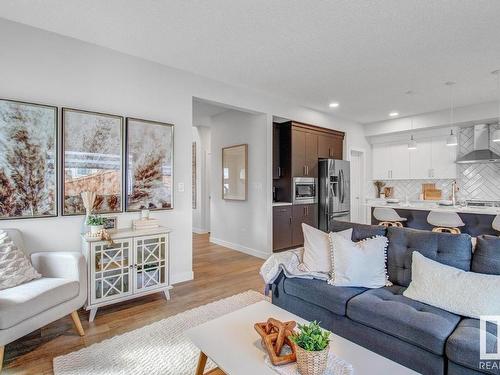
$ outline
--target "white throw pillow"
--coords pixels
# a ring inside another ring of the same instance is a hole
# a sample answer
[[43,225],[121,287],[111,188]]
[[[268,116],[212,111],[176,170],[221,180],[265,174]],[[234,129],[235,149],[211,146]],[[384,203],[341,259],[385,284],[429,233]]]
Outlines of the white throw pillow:
[[332,258],[332,272],[329,284],[336,286],[345,286],[356,287],[377,288],[392,285],[388,279],[386,268],[386,251],[388,244],[388,239],[383,236],[377,236],[363,240],[358,242],[354,242],[341,236],[336,233],[330,233],[331,250]]
[[412,279],[408,288],[404,291],[403,295],[414,300],[428,304],[459,315],[478,319],[482,315],[498,315],[500,311],[500,275],[489,275],[464,271],[454,267],[448,266],[427,258],[415,250],[412,255]]
[[[328,273],[331,271],[331,262],[330,258],[331,248],[328,234],[318,229],[304,223],[302,223],[302,227],[304,238],[304,251],[301,269],[305,271]],[[337,233],[345,238],[351,239],[352,233],[352,228]]]
[[33,267],[28,259],[22,251],[18,249],[5,231],[0,230],[0,290],[10,288],[34,279],[40,278],[41,276]]

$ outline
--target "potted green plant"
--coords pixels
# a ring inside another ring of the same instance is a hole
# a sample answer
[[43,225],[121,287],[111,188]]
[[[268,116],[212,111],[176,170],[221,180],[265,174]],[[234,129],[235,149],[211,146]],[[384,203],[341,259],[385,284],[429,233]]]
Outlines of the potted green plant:
[[89,215],[87,221],[87,225],[91,226],[90,227],[90,233],[92,234],[96,234],[100,232],[104,227],[104,225],[105,219],[102,217],[98,215]]
[[294,332],[294,334],[290,336],[290,340],[294,343],[296,351],[297,365],[299,373],[303,375],[320,375],[324,374],[326,368],[328,357],[330,332],[323,330],[316,321],[314,321],[307,324],[298,324],[298,331]]

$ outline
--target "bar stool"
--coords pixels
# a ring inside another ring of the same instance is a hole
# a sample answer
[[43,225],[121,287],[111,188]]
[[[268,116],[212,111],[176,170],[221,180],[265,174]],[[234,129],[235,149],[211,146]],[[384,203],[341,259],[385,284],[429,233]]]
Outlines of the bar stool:
[[500,232],[500,215],[496,215],[492,223],[492,227],[495,231]]
[[431,230],[434,232],[446,232],[454,234],[460,234],[461,232],[459,228],[465,225],[459,215],[455,212],[430,211],[427,218],[428,223],[435,227]]
[[375,207],[373,213],[374,218],[379,221],[379,225],[388,227],[392,226],[397,227],[403,227],[402,222],[406,221],[407,219],[399,216],[395,209],[391,208],[379,207]]

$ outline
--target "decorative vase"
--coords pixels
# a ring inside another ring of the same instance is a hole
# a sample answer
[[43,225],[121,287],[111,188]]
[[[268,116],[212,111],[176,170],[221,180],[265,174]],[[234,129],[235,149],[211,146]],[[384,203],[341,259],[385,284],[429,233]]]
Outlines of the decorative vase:
[[90,231],[91,235],[96,235],[100,233],[100,231],[104,229],[104,226],[102,225],[91,225],[90,227]]
[[295,344],[296,349],[296,353],[297,365],[298,370],[301,375],[323,375],[326,369],[327,364],[328,360],[329,346],[324,349],[320,351],[308,351],[302,348]]
[[144,220],[148,220],[150,215],[150,211],[148,209],[145,209],[141,210],[141,219]]

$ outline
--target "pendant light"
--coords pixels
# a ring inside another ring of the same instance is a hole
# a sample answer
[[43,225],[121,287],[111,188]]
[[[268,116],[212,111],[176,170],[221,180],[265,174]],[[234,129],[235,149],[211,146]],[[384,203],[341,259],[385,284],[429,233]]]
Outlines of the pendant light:
[[[409,143],[408,144],[408,150],[416,150],[417,148],[417,143],[413,136],[413,124],[414,118],[412,115],[411,120],[411,131],[412,131]],[[411,90],[406,92],[407,95],[413,95],[413,93]]]
[[446,143],[447,146],[456,146],[458,145],[458,141],[457,136],[453,133],[454,117],[454,94],[453,90],[455,83],[456,82],[449,81],[444,84],[449,87],[450,91],[450,126],[452,127],[450,130],[450,134],[447,138]]
[[[491,73],[497,76],[497,83],[498,97],[499,95],[498,102],[498,126],[500,126],[500,70],[496,70]],[[493,133],[492,137],[492,141],[495,142],[500,142],[500,129],[496,129]]]

